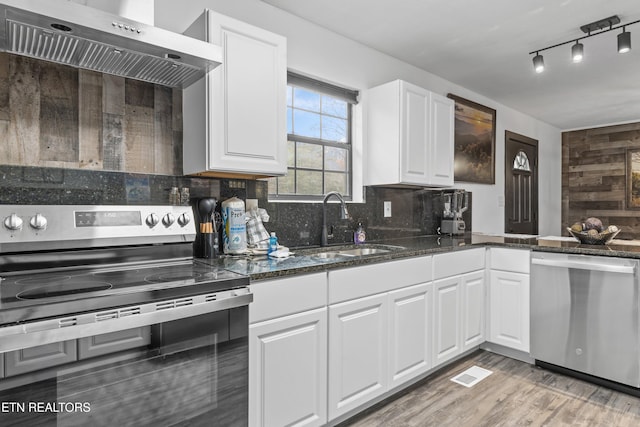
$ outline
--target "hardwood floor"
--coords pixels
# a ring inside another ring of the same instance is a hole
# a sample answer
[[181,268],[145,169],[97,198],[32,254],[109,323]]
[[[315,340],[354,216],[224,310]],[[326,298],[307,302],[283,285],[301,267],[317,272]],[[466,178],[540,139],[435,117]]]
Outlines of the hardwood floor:
[[[429,378],[402,396],[342,424],[357,427],[454,426],[458,427],[475,426],[636,426],[640,425],[640,398],[615,391],[492,353],[480,351]],[[454,383],[449,379],[474,365],[490,370],[492,374],[471,388]]]

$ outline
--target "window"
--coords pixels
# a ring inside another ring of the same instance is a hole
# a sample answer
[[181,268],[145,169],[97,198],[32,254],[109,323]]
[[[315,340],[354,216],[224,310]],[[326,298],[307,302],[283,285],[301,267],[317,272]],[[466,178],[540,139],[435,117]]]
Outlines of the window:
[[342,88],[289,72],[288,77],[287,95],[288,171],[286,176],[269,179],[269,198],[273,200],[320,200],[324,194],[330,191],[338,191],[348,200],[352,196],[352,139],[351,135],[352,107],[357,101],[357,92]]
[[516,155],[513,162],[513,169],[516,170],[524,171],[529,172],[531,171],[528,157],[524,151],[520,150]]

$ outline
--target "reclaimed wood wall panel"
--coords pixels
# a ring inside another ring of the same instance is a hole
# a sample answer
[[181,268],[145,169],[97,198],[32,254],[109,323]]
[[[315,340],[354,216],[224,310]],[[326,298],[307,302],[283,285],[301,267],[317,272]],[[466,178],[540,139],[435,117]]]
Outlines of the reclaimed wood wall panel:
[[36,61],[28,58],[18,57],[12,57],[9,66],[9,102],[10,114],[7,139],[9,153],[7,164],[40,165],[40,147],[39,140],[40,132],[39,128],[40,90],[39,82],[40,64]]
[[79,160],[78,155],[79,148],[78,135],[78,71],[70,67],[53,64],[48,64],[41,67],[39,78],[40,89],[39,124],[40,161],[43,166],[61,167],[77,165]]
[[626,149],[640,148],[640,122],[621,125],[567,132],[563,133],[562,142],[562,220],[563,230],[575,222],[591,217],[599,217],[605,225],[616,225],[622,229],[619,238],[640,239],[640,210],[626,208]]
[[79,120],[79,168],[103,170],[103,139],[102,135],[103,127],[102,107],[103,103],[102,98],[103,87],[102,82],[102,74],[90,71],[80,70],[79,73]]
[[0,156],[0,164],[27,166],[40,166],[70,169],[86,169],[174,175],[182,175],[182,91],[152,84],[65,66],[0,52]]

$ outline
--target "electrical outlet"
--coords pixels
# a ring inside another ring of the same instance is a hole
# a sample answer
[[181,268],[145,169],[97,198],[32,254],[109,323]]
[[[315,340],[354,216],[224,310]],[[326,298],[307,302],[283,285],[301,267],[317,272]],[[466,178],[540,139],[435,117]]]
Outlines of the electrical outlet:
[[391,201],[384,201],[384,216],[385,218],[390,217],[392,217],[392,206]]

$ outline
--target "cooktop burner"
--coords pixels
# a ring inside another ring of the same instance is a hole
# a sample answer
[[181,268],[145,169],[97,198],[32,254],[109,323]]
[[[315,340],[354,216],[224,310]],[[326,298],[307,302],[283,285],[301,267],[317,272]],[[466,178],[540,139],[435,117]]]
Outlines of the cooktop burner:
[[72,281],[64,283],[58,283],[36,288],[30,289],[26,291],[20,292],[16,295],[16,299],[38,299],[59,297],[90,292],[101,291],[107,290],[112,288],[112,284],[98,282],[90,283],[80,280],[82,281]]
[[180,270],[164,273],[158,273],[145,277],[144,281],[151,283],[160,283],[178,281],[191,280],[195,280],[203,276],[202,274],[189,270]]

